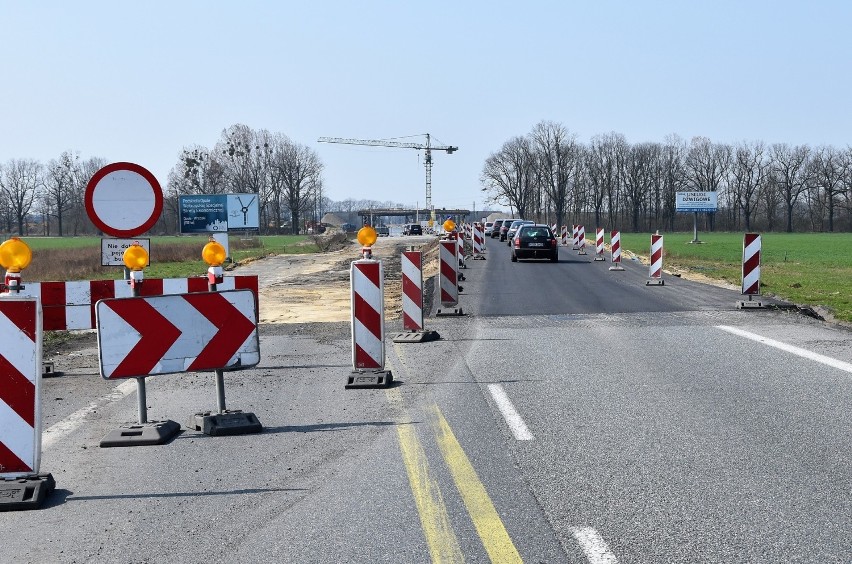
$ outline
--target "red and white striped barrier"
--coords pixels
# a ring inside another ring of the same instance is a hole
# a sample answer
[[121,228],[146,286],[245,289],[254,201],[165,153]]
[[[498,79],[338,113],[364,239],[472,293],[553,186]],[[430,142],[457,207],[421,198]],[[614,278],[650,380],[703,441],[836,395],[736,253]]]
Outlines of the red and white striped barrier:
[[554,235],[558,232],[557,229],[558,225],[555,223],[550,226],[551,230],[551,231]]
[[352,341],[353,365],[356,370],[383,370],[385,361],[384,332],[384,292],[382,263],[368,258],[352,262],[350,276],[351,280],[352,314]]
[[561,245],[563,246],[567,246],[568,244],[568,230],[567,226],[563,225],[561,228]]
[[599,227],[596,230],[596,249],[594,261],[605,261],[604,252],[605,252],[604,235],[604,229]]
[[402,295],[403,329],[409,331],[421,331],[424,327],[422,279],[422,251],[403,251],[401,260],[402,280]]
[[614,230],[610,233],[611,239],[611,258],[612,266],[608,268],[611,271],[623,271],[625,270],[621,265],[620,231]]
[[[41,300],[44,315],[43,330],[77,330],[92,329],[96,327],[95,314],[95,304],[102,299],[132,297],[132,291],[128,280],[116,280],[69,281],[61,282],[32,282],[25,284],[19,295],[37,297]],[[140,286],[140,296],[153,296],[204,292],[208,292],[208,277],[198,277],[167,279],[147,278]],[[226,277],[217,286],[217,290],[249,289],[258,295],[258,280],[256,275]]]
[[579,248],[579,227],[578,225],[574,225],[572,226],[573,230],[573,245],[572,250],[578,250]]
[[477,224],[474,225],[472,233],[473,249],[473,260],[485,260],[484,251],[484,236],[481,224]]
[[579,250],[578,255],[586,255],[585,246],[585,229],[583,225],[578,225],[578,229],[577,238]]
[[[439,255],[440,289],[440,299],[442,307],[437,313],[439,315],[457,315],[461,314],[461,309],[457,307],[459,302],[458,273],[457,243],[453,240],[442,240],[440,243]],[[448,308],[454,308],[449,312]]]
[[36,298],[5,295],[0,300],[0,361],[2,365],[0,372],[0,478],[10,478],[38,473],[41,449],[41,409],[40,405],[42,332],[39,303]]
[[742,294],[749,297],[748,301],[741,301],[737,304],[739,309],[752,307],[757,308],[763,307],[761,301],[753,301],[753,296],[760,296],[760,273],[761,251],[761,238],[760,234],[754,233],[744,233],[742,263]]
[[662,279],[663,257],[663,236],[658,234],[652,234],[651,239],[649,274],[649,279],[645,285],[664,285],[664,280]]

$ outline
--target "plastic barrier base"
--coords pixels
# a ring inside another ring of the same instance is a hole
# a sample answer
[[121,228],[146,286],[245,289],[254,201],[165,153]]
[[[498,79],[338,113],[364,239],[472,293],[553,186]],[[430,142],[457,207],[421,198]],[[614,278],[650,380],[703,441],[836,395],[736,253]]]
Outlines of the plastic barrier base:
[[436,311],[436,316],[440,317],[449,316],[460,316],[464,315],[463,311],[461,307],[455,308],[441,308]]
[[758,301],[753,301],[739,301],[737,304],[737,309],[760,309],[764,308],[762,302]]
[[606,259],[604,257],[600,256],[596,256],[594,259],[594,261],[605,261]]
[[411,331],[404,333],[400,333],[394,336],[392,340],[396,343],[417,343],[434,341],[440,339],[440,335],[434,330],[425,330],[421,331]]
[[44,500],[55,488],[55,481],[51,474],[37,474],[15,478],[0,478],[0,512],[5,511],[38,509]]
[[609,270],[612,271],[625,271],[624,267],[620,266],[613,266],[609,267]]
[[263,431],[263,427],[254,414],[236,410],[232,411],[227,410],[223,413],[203,412],[194,415],[188,427],[212,436],[221,436],[259,433]]
[[132,424],[126,424],[111,432],[99,443],[101,448],[132,446],[146,446],[159,445],[168,442],[182,430],[177,422],[170,420]]
[[664,286],[665,284],[663,279],[651,279],[647,281],[646,282],[646,286]]
[[389,387],[393,381],[393,377],[390,370],[377,370],[369,372],[358,370],[351,373],[347,380],[347,384],[345,385],[345,389],[360,388],[382,388]]

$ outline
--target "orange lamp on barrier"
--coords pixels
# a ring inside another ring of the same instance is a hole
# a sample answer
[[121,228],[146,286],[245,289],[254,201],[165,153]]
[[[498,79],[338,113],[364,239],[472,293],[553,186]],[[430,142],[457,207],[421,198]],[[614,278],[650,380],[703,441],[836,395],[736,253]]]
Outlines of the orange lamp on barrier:
[[4,282],[6,291],[18,293],[22,288],[20,271],[28,267],[32,259],[32,253],[28,245],[16,237],[13,237],[8,240],[0,244],[0,266],[6,269],[6,273]]
[[455,222],[451,219],[447,219],[443,224],[443,227],[446,232],[450,232],[454,231],[456,226]]
[[377,233],[373,227],[368,225],[366,225],[360,229],[357,234],[357,240],[362,246],[362,257],[365,259],[372,259],[372,254],[371,247],[376,242],[378,237]]
[[17,237],[13,237],[8,240],[0,244],[0,265],[11,273],[19,273],[30,265],[32,258],[32,253],[28,245]]
[[216,285],[223,282],[223,273],[222,264],[225,262],[227,253],[223,245],[211,237],[209,241],[202,250],[202,259],[209,265],[208,272],[208,285],[210,290],[215,290]]
[[123,255],[123,261],[128,270],[133,271],[142,271],[148,264],[149,256],[146,250],[137,242],[135,242],[126,249]]
[[133,295],[137,296],[140,290],[143,279],[143,270],[149,261],[149,256],[147,251],[137,242],[135,242],[127,248],[123,254],[123,261],[126,267],[130,272],[130,284]]

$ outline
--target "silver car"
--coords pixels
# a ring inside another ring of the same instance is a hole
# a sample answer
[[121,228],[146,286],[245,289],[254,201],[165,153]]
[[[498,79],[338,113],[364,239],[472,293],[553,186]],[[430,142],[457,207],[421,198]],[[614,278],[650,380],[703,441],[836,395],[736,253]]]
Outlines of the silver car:
[[535,222],[527,220],[514,220],[510,226],[507,232],[507,245],[511,246],[513,238],[517,230],[520,225],[529,224],[534,224]]

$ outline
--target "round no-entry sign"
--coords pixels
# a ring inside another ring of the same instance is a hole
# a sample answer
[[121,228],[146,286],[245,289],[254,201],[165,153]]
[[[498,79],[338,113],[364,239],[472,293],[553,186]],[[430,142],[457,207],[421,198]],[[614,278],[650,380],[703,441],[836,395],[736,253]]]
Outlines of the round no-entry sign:
[[153,174],[143,167],[133,163],[120,162],[107,165],[96,172],[88,183],[85,194],[85,203],[87,214],[96,227],[104,233],[117,237],[132,237],[142,234],[154,226],[162,211],[163,199],[161,187]]

